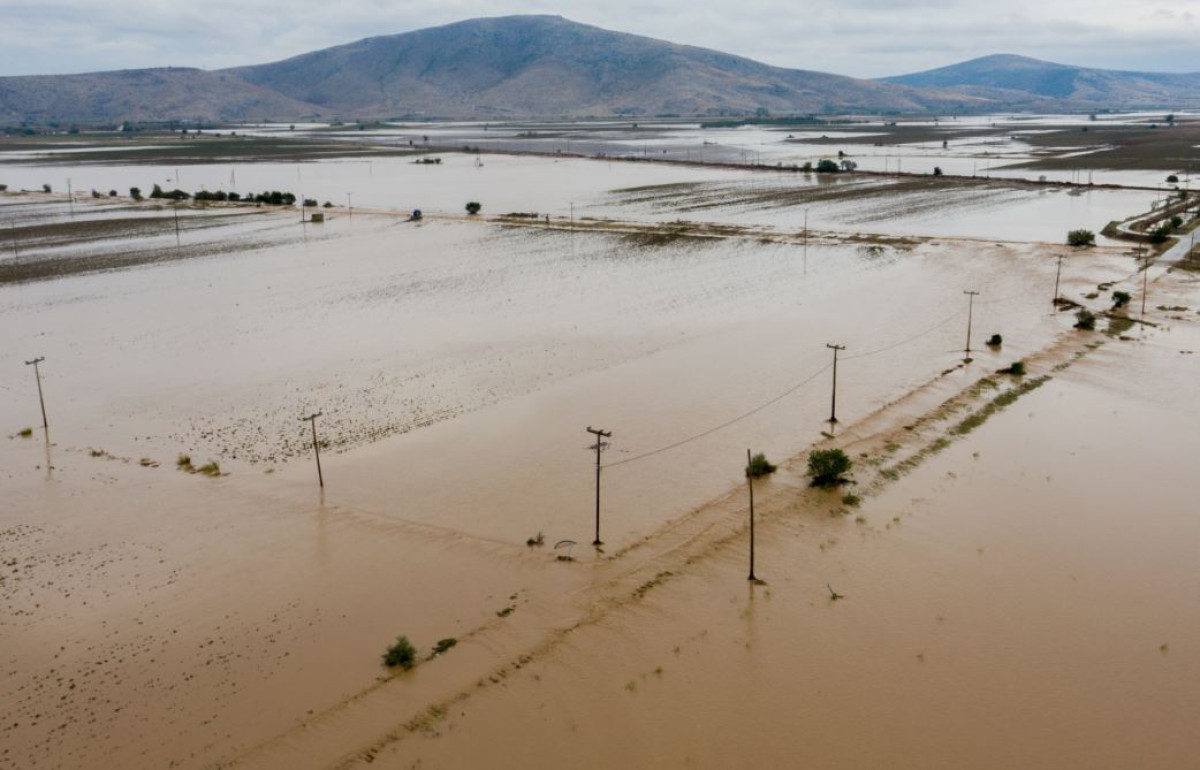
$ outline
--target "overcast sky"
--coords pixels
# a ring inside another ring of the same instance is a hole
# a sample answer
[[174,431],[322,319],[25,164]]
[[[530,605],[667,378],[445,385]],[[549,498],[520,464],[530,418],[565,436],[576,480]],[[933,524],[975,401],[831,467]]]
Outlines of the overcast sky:
[[177,0],[0,0],[0,75],[49,74],[158,66],[192,66],[210,69],[272,61],[374,35],[393,34],[475,17],[544,12],[597,26],[726,51],[776,65],[864,77],[904,74],[993,53],[1014,53],[1090,67],[1200,73],[1200,0],[773,0],[739,3],[728,0],[559,0]]

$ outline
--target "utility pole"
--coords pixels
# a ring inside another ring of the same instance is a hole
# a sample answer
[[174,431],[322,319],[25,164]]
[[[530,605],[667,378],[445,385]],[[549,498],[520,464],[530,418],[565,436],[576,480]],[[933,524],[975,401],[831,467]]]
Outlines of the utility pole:
[[1057,265],[1054,298],[1051,304],[1058,305],[1060,297],[1059,290],[1061,270],[1061,267],[1063,259],[1063,255],[1059,254],[1057,260]]
[[1146,305],[1146,300],[1148,284],[1148,272],[1152,257],[1149,253],[1144,257],[1143,272],[1143,288],[1141,306],[1141,317],[1144,323]]
[[804,213],[804,275],[809,275],[809,210],[805,208]]
[[831,423],[837,423],[836,412],[836,397],[838,352],[846,349],[845,345],[827,344],[826,347],[833,350],[834,354],[833,362],[832,385],[831,414],[829,421]]
[[177,249],[181,248],[180,231],[178,212],[178,203],[173,205],[174,225],[177,243]]
[[11,240],[15,258],[20,256],[17,238],[15,222],[11,222],[10,224],[11,236]]
[[348,216],[352,216],[352,193],[348,191],[347,196],[348,206],[347,204],[348,212]]
[[751,467],[751,450],[747,448],[747,463],[746,472],[749,495],[749,519],[750,525],[749,530],[750,538],[749,561],[749,570],[748,581],[757,581],[755,573],[755,534],[754,525],[755,521],[754,512],[753,483],[753,477],[750,471]]
[[38,365],[45,360],[45,356],[40,356],[30,361],[26,361],[25,364],[34,366],[41,410],[43,417],[43,427],[48,430],[48,421],[45,408],[42,387],[40,383],[40,371]]
[[310,421],[312,428],[313,445],[315,454],[317,468],[318,472],[319,484],[322,489],[324,485],[319,456],[319,445],[315,428],[315,419],[323,415],[322,411],[300,419],[300,421]]
[[70,208],[70,212],[73,218],[75,212],[74,205],[74,200],[72,186],[72,181],[70,177],[67,180],[69,202]]
[[596,452],[595,472],[596,476],[595,497],[595,537],[593,543],[595,547],[603,544],[600,538],[600,485],[601,463],[601,453],[603,445],[603,439],[613,436],[611,431],[606,432],[602,430],[592,428],[588,426],[586,431],[596,436],[596,442],[595,446]]
[[963,293],[969,296],[969,306],[966,343],[964,363],[970,363],[972,360],[970,356],[971,350],[970,346],[971,338],[971,332],[973,316],[973,300],[975,296],[979,295],[979,291],[965,290]]
[[574,226],[574,204],[572,201],[570,204],[570,228],[573,232]]

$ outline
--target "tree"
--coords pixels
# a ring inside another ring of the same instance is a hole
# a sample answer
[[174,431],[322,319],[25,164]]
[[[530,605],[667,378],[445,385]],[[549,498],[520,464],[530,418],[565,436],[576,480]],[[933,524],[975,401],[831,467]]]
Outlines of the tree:
[[751,478],[758,478],[774,472],[778,468],[767,460],[764,453],[758,453],[752,457],[749,464],[745,470],[746,475]]
[[825,487],[835,486],[844,482],[842,476],[852,468],[852,462],[842,449],[835,448],[831,449],[815,449],[809,455],[807,475],[812,479],[812,486]]
[[839,166],[837,162],[830,159],[823,159],[817,164],[816,171],[819,173],[837,173],[839,170]]
[[1086,308],[1081,308],[1076,314],[1077,323],[1073,326],[1078,329],[1090,331],[1094,329],[1096,319],[1094,314]]
[[1114,305],[1114,309],[1124,308],[1132,300],[1132,296],[1129,292],[1123,291],[1116,291],[1112,294]]
[[481,210],[481,204],[475,201],[471,201],[466,204],[465,208],[468,214],[472,216],[478,214]]
[[933,175],[936,176],[942,176],[944,171],[940,168],[942,167],[935,166],[933,171]]
[[1166,178],[1166,182],[1174,184],[1179,182],[1178,175],[1172,174]]
[[136,187],[131,187],[129,193],[130,191],[130,197],[137,201],[143,200],[143,197],[140,188]]
[[1077,247],[1090,246],[1095,244],[1095,233],[1086,229],[1075,229],[1069,231],[1067,235],[1067,241],[1069,245]]
[[382,657],[383,663],[390,668],[399,666],[407,670],[414,665],[416,654],[416,649],[405,636],[399,636],[395,643],[389,646]]
[[158,183],[154,184],[151,192],[149,196],[152,199],[159,199],[164,197],[164,192]]

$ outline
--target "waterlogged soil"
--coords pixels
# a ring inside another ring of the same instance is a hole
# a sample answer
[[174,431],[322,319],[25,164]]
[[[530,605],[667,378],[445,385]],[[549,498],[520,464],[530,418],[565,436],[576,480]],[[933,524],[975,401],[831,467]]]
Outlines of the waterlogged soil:
[[[325,755],[321,746],[361,740],[362,733],[332,713],[242,759],[241,767],[284,767],[301,756],[320,757],[314,767],[469,767],[502,755],[505,766],[542,766],[568,755],[581,767],[877,766],[898,767],[1181,767],[1200,747],[1189,721],[1196,706],[1200,617],[1194,601],[1194,539],[1200,532],[1185,469],[1121,448],[1151,446],[1171,457],[1196,452],[1200,414],[1188,394],[1200,338],[1195,318],[1187,318],[1123,341],[1075,332],[1030,359],[1027,378],[988,376],[940,405],[926,408],[937,388],[914,394],[853,427],[840,443],[856,458],[855,485],[827,491],[803,488],[801,457],[758,486],[756,582],[748,581],[745,490],[735,492],[599,568],[588,613],[492,669],[467,688],[432,693],[421,683],[394,683],[433,697],[351,752]],[[1162,277],[1156,288],[1165,295],[1194,298],[1194,287]],[[961,428],[997,401],[1005,405],[967,431]]]
[[[197,257],[0,285],[0,349],[14,352],[0,376],[0,554],[5,689],[0,693],[0,758],[17,766],[327,767],[495,764],[497,746],[516,764],[544,764],[569,753],[585,764],[728,766],[750,756],[769,766],[787,751],[833,767],[926,748],[907,715],[943,716],[977,737],[991,720],[961,707],[955,676],[990,694],[1010,674],[1006,657],[979,643],[996,582],[951,580],[967,538],[942,524],[999,504],[1021,476],[1003,462],[985,500],[929,515],[926,538],[909,540],[919,507],[908,498],[996,457],[1023,459],[1023,444],[971,447],[995,426],[1031,424],[1026,406],[1089,372],[1117,372],[1128,381],[1191,360],[1190,321],[1125,330],[1131,341],[1072,331],[1070,314],[1050,311],[1058,255],[1064,255],[1061,293],[1100,312],[1116,290],[1141,287],[1135,263],[1119,249],[920,238],[869,243],[831,237],[807,244],[704,220],[711,233],[656,242],[652,217],[631,229],[535,227],[447,214],[416,223],[388,214],[333,216],[324,225],[276,224],[276,213],[227,219],[214,208],[188,233]],[[746,590],[742,472],[746,446],[784,463],[761,487],[761,574],[770,584]],[[1012,554],[1038,540],[997,523],[995,576],[1009,614],[1037,580],[1059,581],[1050,564]],[[803,453],[816,442],[847,447],[860,464],[859,484],[831,494],[806,489]],[[606,428],[602,549],[593,549],[594,450],[587,426]],[[1153,266],[1150,307],[1198,307],[1191,286]],[[949,672],[923,682],[926,712],[907,705],[912,663],[945,651]],[[841,740],[832,716],[858,710],[890,726],[871,741]],[[731,718],[748,734],[786,718],[804,732],[770,730],[761,755],[744,742],[712,743]],[[401,633],[417,646],[421,663],[410,673],[384,670],[378,656]],[[1182,610],[1149,660],[1183,661],[1190,630]],[[960,740],[937,742],[928,754],[986,767],[991,757]],[[838,369],[838,424],[829,425],[829,342],[847,345]],[[43,432],[27,359],[41,355],[50,429]],[[48,261],[101,248],[77,234],[43,247]],[[1074,615],[1047,637],[1070,649],[1095,627]],[[1171,374],[1149,400],[1176,409],[1188,390]],[[44,209],[28,223],[60,238],[72,215]],[[324,491],[317,487],[307,415],[318,412]],[[1190,696],[1182,685],[1161,700],[1163,730]],[[941,651],[926,637],[947,626],[936,614],[966,621]],[[992,372],[1025,358],[1034,388]],[[175,469],[178,455],[219,465],[211,477]],[[984,701],[1009,719],[1020,717],[1005,691]],[[965,287],[980,291],[971,310],[975,336],[966,341]],[[1087,657],[1070,686],[1098,681]],[[1078,471],[1061,493],[1092,495]],[[952,432],[993,405],[981,428]],[[727,692],[752,706],[731,717]],[[436,641],[450,637],[459,644],[430,659]],[[862,694],[868,682],[882,683],[879,704]],[[981,348],[982,337],[999,332],[1003,347]],[[1068,423],[1053,422],[1050,436],[1070,436]],[[1135,559],[1135,570],[1177,562]],[[175,237],[146,230],[131,242]],[[117,204],[113,219],[139,217]]]

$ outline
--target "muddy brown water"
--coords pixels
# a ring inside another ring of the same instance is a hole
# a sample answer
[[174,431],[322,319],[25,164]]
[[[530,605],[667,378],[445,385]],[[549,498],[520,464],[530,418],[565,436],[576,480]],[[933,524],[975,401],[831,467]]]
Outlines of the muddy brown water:
[[[610,233],[541,232],[446,220],[413,226],[366,216],[330,221],[322,236],[281,238],[134,270],[81,275],[0,288],[0,345],[15,363],[0,374],[0,448],[3,633],[3,761],[41,767],[114,766],[335,766],[373,751],[398,763],[421,757],[452,767],[480,763],[486,739],[445,740],[464,723],[442,721],[451,702],[496,732],[555,691],[553,738],[529,742],[529,762],[550,761],[588,713],[622,734],[638,735],[628,700],[671,678],[661,642],[696,652],[686,678],[698,689],[664,692],[661,711],[681,697],[696,706],[661,722],[665,743],[627,739],[614,757],[645,766],[675,762],[694,743],[696,761],[737,757],[741,744],[718,746],[697,736],[715,725],[714,693],[737,691],[737,670],[768,681],[783,671],[882,718],[862,693],[858,655],[817,672],[783,665],[802,622],[846,616],[804,660],[881,640],[876,614],[815,614],[859,606],[875,559],[915,582],[914,597],[937,591],[908,558],[938,556],[938,545],[908,543],[912,519],[880,506],[922,474],[989,466],[953,459],[961,444],[862,506],[866,520],[785,517],[790,494],[804,495],[802,470],[793,463],[764,488],[763,572],[772,594],[755,594],[756,613],[776,602],[784,618],[754,632],[772,652],[756,659],[731,628],[748,628],[740,551],[720,543],[741,519],[740,476],[747,445],[787,459],[820,439],[828,407],[826,341],[850,346],[839,372],[839,440],[867,440],[880,424],[913,419],[992,369],[1074,340],[1067,318],[1047,312],[1057,246],[951,240],[871,253],[845,245],[799,246],[740,239],[646,249]],[[1100,249],[1069,260],[1064,293],[1080,299],[1102,281],[1129,278],[1133,267],[1119,251]],[[380,682],[382,647],[403,632],[426,654],[438,639],[456,637],[460,646],[404,676]],[[615,431],[604,474],[604,554],[590,550],[593,478],[587,424]],[[1000,330],[1006,344],[958,370],[967,286],[978,287],[975,339]],[[15,436],[36,419],[36,392],[20,356],[43,355],[51,435]],[[325,491],[319,492],[299,415],[323,409]],[[173,468],[180,452],[218,461],[227,474],[213,480]],[[872,670],[897,694],[910,680],[878,649]],[[777,688],[753,716],[787,712],[790,688]],[[887,626],[927,645],[916,611]],[[995,586],[977,582],[950,607],[963,614]],[[1152,350],[1171,335],[1149,332],[1120,350]],[[1068,370],[1076,378],[1111,354],[1108,345]],[[1168,662],[1188,644],[1184,626],[1166,642]],[[819,590],[827,580],[848,596],[831,609]],[[629,606],[628,593],[664,572],[639,605]],[[808,558],[833,567],[776,578]],[[560,540],[574,540],[574,563],[554,560]],[[1007,425],[1024,414],[1025,398],[994,424]],[[570,655],[603,649],[592,669]],[[573,701],[581,677],[596,699]],[[871,607],[907,606],[886,592]],[[698,435],[671,451],[615,465]],[[549,544],[529,549],[523,542],[541,530]],[[953,646],[969,679],[968,645]],[[1168,305],[1193,305],[1185,287]],[[508,688],[518,693],[519,707],[498,698]],[[932,698],[949,684],[927,684]]]

